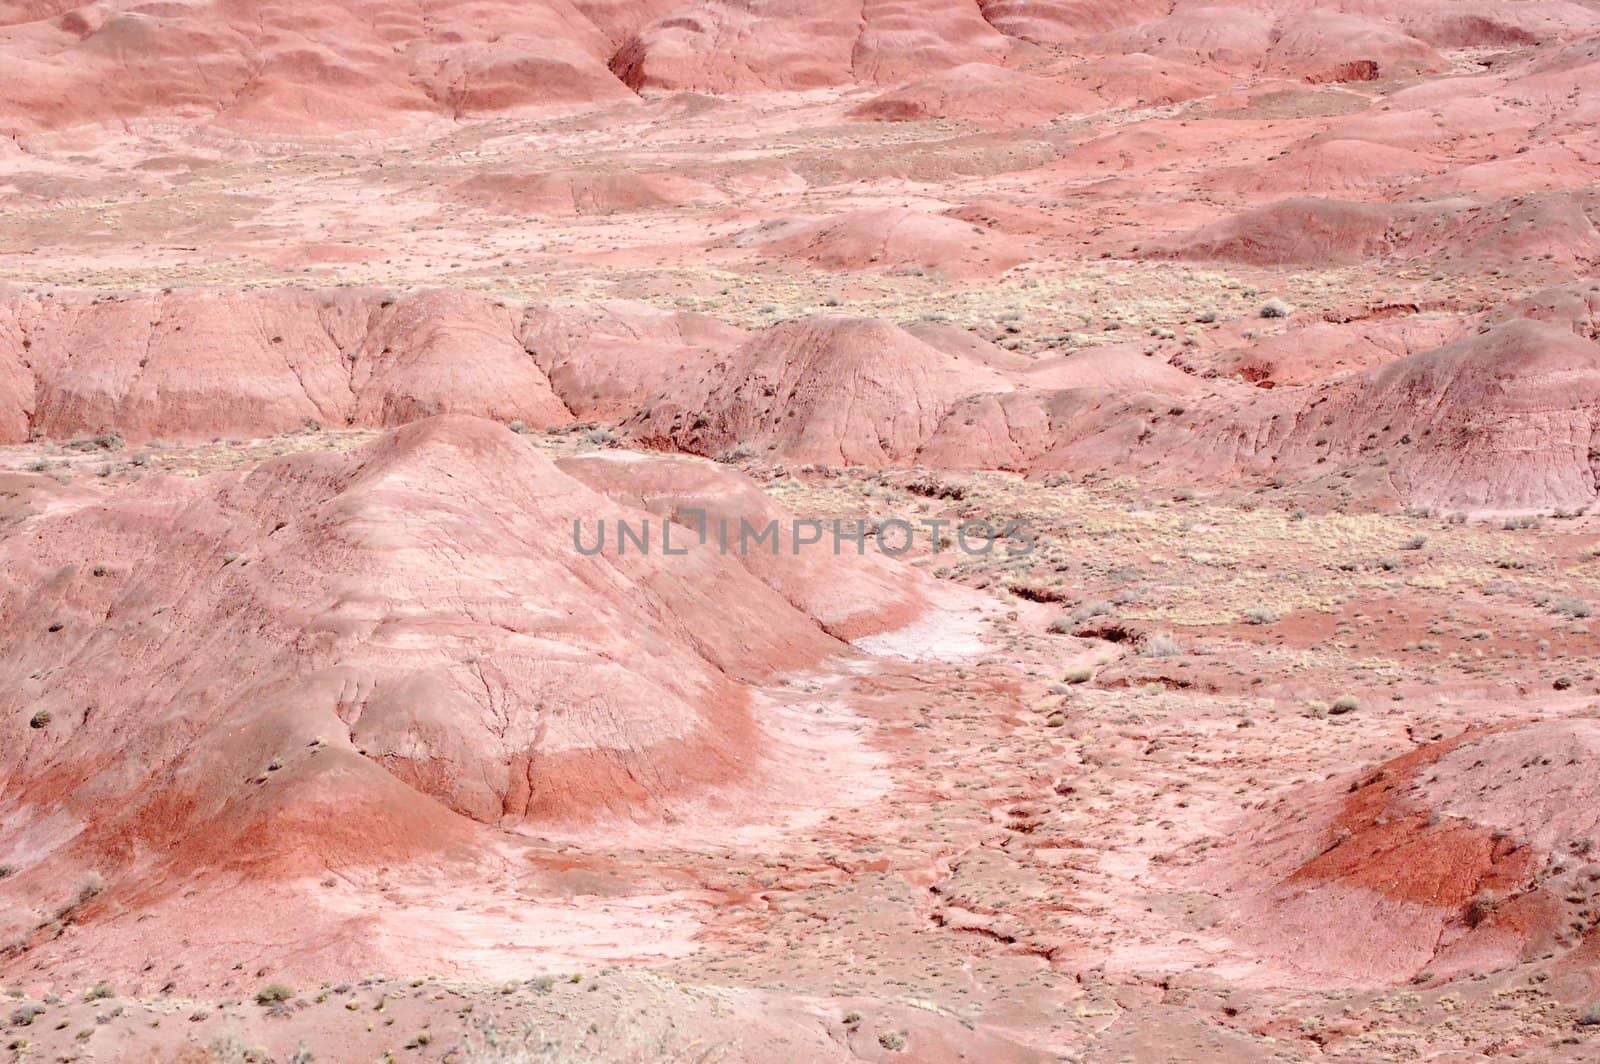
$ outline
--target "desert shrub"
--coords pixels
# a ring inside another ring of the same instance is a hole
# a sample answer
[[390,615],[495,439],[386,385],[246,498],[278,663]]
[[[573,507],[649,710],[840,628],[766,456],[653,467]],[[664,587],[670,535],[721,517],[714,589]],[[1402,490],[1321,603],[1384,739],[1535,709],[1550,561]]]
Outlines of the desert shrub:
[[255,995],[255,1000],[258,1005],[270,1005],[285,1002],[293,998],[296,994],[291,988],[281,983],[269,983],[258,989]]
[[1259,311],[1259,317],[1273,319],[1287,318],[1292,312],[1292,308],[1281,299],[1273,298],[1262,305]]
[[1592,608],[1588,602],[1580,598],[1569,596],[1564,596],[1551,601],[1548,608],[1551,612],[1574,618],[1589,618],[1592,614]]
[[1354,711],[1359,708],[1359,702],[1354,696],[1346,694],[1337,697],[1330,707],[1329,712],[1334,715],[1343,715]]
[[1114,613],[1114,607],[1110,602],[1102,601],[1096,601],[1078,606],[1068,614],[1068,619],[1071,624],[1078,624],[1096,617],[1109,616]]
[[29,1026],[33,1023],[34,1019],[45,1011],[44,1006],[38,1004],[28,1003],[11,1012],[10,1021],[11,1026]]
[[1243,612],[1246,623],[1253,625],[1264,625],[1276,623],[1281,619],[1281,614],[1275,609],[1268,607],[1252,607]]
[[1157,633],[1147,638],[1140,648],[1140,654],[1145,657],[1156,658],[1168,658],[1182,655],[1182,649],[1175,639],[1171,635],[1164,633]]
[[260,1046],[250,1046],[243,1042],[235,1031],[228,1031],[214,1038],[207,1048],[205,1059],[216,1064],[260,1064],[268,1059],[268,1051]]
[[103,434],[92,436],[75,438],[63,443],[63,448],[68,450],[89,452],[98,451],[110,451],[123,449],[124,443],[120,436],[113,434]]
[[101,981],[84,993],[84,1000],[89,1002],[115,997],[115,992],[109,983]]
[[906,490],[922,497],[961,501],[965,495],[965,487],[959,484],[952,484],[930,474],[923,474],[906,483]]
[[1476,927],[1491,915],[1500,904],[1502,899],[1496,894],[1489,892],[1482,892],[1474,897],[1468,904],[1465,914],[1465,921],[1469,927]]

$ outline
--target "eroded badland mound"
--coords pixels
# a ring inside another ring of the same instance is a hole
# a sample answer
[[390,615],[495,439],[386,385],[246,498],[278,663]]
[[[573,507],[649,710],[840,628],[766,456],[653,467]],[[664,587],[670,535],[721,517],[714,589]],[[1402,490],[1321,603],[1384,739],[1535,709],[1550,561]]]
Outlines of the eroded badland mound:
[[[511,431],[482,419],[455,416],[420,420],[345,455],[290,455],[244,472],[193,479],[155,475],[128,491],[66,498],[46,477],[12,477],[21,508],[8,524],[3,605],[9,643],[7,716],[21,723],[5,774],[16,811],[7,845],[34,858],[9,886],[29,908],[47,911],[91,872],[114,883],[93,902],[112,922],[127,901],[114,884],[136,883],[135,895],[220,875],[277,880],[390,862],[465,860],[494,846],[484,832],[569,822],[657,820],[704,799],[723,800],[788,758],[786,736],[767,736],[755,706],[758,685],[844,650],[828,630],[864,636],[917,616],[918,581],[857,558],[787,560],[780,554],[745,565],[674,525],[682,543],[660,554],[666,516],[643,509],[665,497],[759,525],[783,515],[740,475],[700,461],[606,453],[562,470]],[[62,927],[48,920],[17,927],[37,965]],[[621,527],[654,543],[655,553],[589,552]]]
[[1308,0],[1304,2],[573,0],[427,5],[0,1],[0,983],[6,1060],[333,1061],[1590,1061],[1600,1043],[1600,881],[1595,774],[1600,708],[1600,6],[1591,0]]

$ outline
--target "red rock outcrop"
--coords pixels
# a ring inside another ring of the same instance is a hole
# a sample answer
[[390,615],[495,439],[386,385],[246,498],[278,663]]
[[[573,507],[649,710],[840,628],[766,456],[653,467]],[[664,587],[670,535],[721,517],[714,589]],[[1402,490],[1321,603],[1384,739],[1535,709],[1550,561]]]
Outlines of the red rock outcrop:
[[746,331],[707,316],[684,312],[667,312],[643,305],[611,300],[603,303],[529,306],[521,324],[520,341],[572,414],[579,419],[617,423],[637,413],[644,402],[655,396],[691,388],[706,377],[718,356],[738,346],[747,336]]
[[1328,199],[1290,199],[1237,214],[1167,242],[1146,247],[1146,254],[1198,259],[1222,259],[1259,264],[1344,263],[1386,258],[1489,261],[1513,263],[1538,259],[1584,270],[1600,261],[1600,235],[1581,203],[1570,195],[1554,193],[1485,204],[1465,200],[1432,202],[1421,206],[1362,203]]
[[641,92],[686,90],[726,92],[814,88],[841,84],[897,81],[968,62],[992,61],[1006,55],[1010,42],[983,19],[974,5],[953,0],[914,5],[903,0],[876,0],[846,4],[836,0],[792,10],[753,0],[703,0],[677,9],[639,30],[614,56],[611,69],[632,88]]
[[213,121],[251,133],[314,132],[400,124],[423,118],[500,112],[519,106],[627,101],[632,95],[606,68],[612,46],[595,24],[564,0],[521,5],[452,3],[423,12],[394,5],[286,7],[263,3],[148,6],[127,4],[68,7],[55,14],[7,13],[0,26],[0,131],[17,134],[87,123],[109,123],[156,116]]
[[396,425],[437,413],[462,412],[545,427],[572,419],[518,339],[522,310],[471,293],[433,290],[402,296],[367,290],[179,290],[163,293],[94,296],[73,292],[25,292],[0,302],[0,374],[12,383],[0,390],[0,441],[109,432],[129,438],[268,435],[314,424],[327,427]]
[[962,120],[1000,126],[1031,125],[1074,112],[1094,110],[1105,106],[1104,100],[1084,87],[990,64],[977,63],[961,65],[883,93],[852,109],[851,116],[882,121]]
[[676,172],[624,171],[554,171],[522,174],[512,173],[479,174],[460,183],[453,191],[461,200],[501,213],[542,215],[554,217],[599,216],[677,206],[717,204],[727,199],[722,192],[710,183]]
[[953,217],[900,207],[856,211],[814,221],[799,221],[765,225],[738,238],[739,243],[754,244],[760,251],[830,270],[915,267],[940,276],[956,278],[996,275],[1026,260],[1028,249],[1016,240],[998,240],[990,231]]
[[1467,511],[1584,508],[1596,502],[1600,474],[1600,347],[1561,326],[1520,318],[1457,342],[1400,358],[1373,369],[1309,387],[1237,390],[1193,404],[1137,391],[1096,387],[1026,390],[972,397],[957,405],[918,452],[923,464],[1021,469],[1138,469],[1162,479],[1203,478],[1223,483],[1274,475],[1302,480],[1355,469],[1377,470],[1398,499],[1415,505]]
[[927,345],[898,328],[873,319],[823,316],[783,323],[762,332],[727,356],[698,390],[657,398],[627,427],[641,439],[665,443],[703,454],[714,454],[740,446],[774,453],[798,462],[876,465],[908,461],[957,401],[976,392],[1010,390],[1011,384],[997,371]]
[[[1600,737],[1593,720],[1571,720],[1473,731],[1419,747],[1348,780],[1302,791],[1258,817],[1201,868],[1201,877],[1233,895],[1231,933],[1277,964],[1313,980],[1403,982],[1423,972],[1446,979],[1529,960],[1575,943],[1565,929],[1574,919],[1572,891],[1588,894],[1583,856],[1599,842],[1590,793]],[[1282,814],[1291,800],[1312,814],[1302,818]]]

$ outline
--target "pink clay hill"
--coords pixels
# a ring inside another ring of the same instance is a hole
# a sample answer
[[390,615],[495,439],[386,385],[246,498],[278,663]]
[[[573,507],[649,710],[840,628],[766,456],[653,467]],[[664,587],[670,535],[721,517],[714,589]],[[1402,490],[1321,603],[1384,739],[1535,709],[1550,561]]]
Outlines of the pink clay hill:
[[1600,1045],[1600,3],[1592,0],[1304,0],[1297,2],[1046,0],[535,0],[429,4],[0,0],[0,992],[0,1054],[12,1061],[984,1061],[1593,1061]]

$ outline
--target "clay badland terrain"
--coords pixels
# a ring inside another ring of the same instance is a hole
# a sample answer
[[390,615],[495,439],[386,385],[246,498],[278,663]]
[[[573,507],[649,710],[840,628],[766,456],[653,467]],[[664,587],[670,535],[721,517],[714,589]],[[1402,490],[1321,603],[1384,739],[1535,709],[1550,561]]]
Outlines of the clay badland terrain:
[[[1600,1052],[1600,307],[1600,4],[1590,0],[814,0],[348,0],[0,0],[0,985],[0,1049],[14,1061],[1351,1061],[1594,1060]],[[949,522],[904,553],[813,546],[794,521]],[[685,532],[675,550],[583,550],[572,532],[602,522]],[[778,550],[727,551],[687,533],[708,520],[779,524]],[[965,550],[959,521],[1023,522],[1032,549]]]

